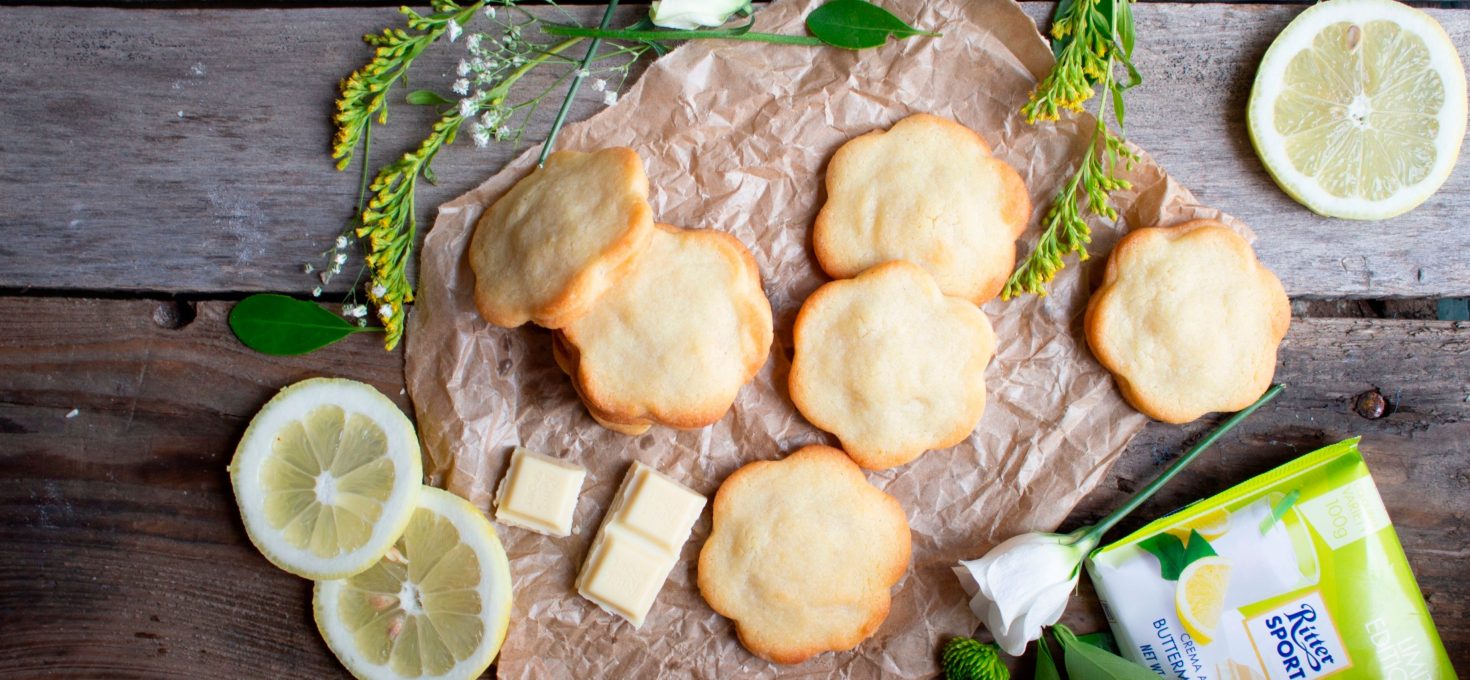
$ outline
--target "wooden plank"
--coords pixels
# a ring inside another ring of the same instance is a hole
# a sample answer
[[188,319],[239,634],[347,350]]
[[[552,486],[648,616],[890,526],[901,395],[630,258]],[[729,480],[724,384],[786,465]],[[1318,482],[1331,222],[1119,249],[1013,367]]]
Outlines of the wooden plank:
[[[0,7],[0,24],[14,28],[0,51],[0,82],[17,95],[0,112],[0,230],[12,236],[0,245],[0,288],[205,292],[257,290],[309,291],[315,283],[299,266],[329,245],[355,202],[355,174],[334,172],[326,155],[333,84],[367,56],[355,36],[398,21],[388,8],[269,10],[144,10]],[[1290,201],[1272,185],[1252,153],[1242,125],[1244,107],[1256,62],[1273,36],[1299,9],[1287,5],[1139,5],[1138,62],[1147,79],[1130,97],[1130,135],[1207,202],[1239,215],[1257,228],[1263,258],[1283,279],[1292,296],[1364,298],[1470,296],[1470,261],[1456,236],[1457,215],[1470,207],[1470,176],[1462,168],[1431,203],[1401,218],[1371,225],[1318,218]],[[489,176],[511,155],[505,148],[476,151],[462,143],[439,157],[440,187],[426,187],[420,199],[420,219],[429,220],[434,206]],[[375,145],[380,164],[415,141],[431,112],[401,105]],[[440,46],[426,54],[414,86],[445,86],[459,50]],[[1470,47],[1470,11],[1431,10],[1461,47]],[[579,119],[601,107],[601,100],[588,93],[572,114]],[[1025,3],[1033,17],[1046,17],[1051,4]],[[578,20],[591,21],[597,9],[568,9]],[[620,17],[629,21],[642,10],[632,7]],[[331,289],[340,291],[351,278],[340,278]]]
[[0,677],[240,677],[243,669],[258,677],[346,677],[317,635],[310,613],[310,583],[275,569],[251,547],[239,521],[225,467],[249,418],[280,386],[326,372],[369,382],[407,408],[402,381],[402,354],[385,354],[373,337],[356,336],[311,357],[272,360],[235,343],[224,323],[228,304],[204,303],[193,322],[176,329],[178,316],[174,302],[6,298],[0,306],[9,316],[0,349],[0,537],[6,546],[0,564]]
[[[195,320],[177,329],[173,302],[0,297],[7,332],[0,339],[0,546],[0,666],[0,676],[11,678],[110,676],[234,677],[242,667],[273,678],[341,676],[311,624],[307,583],[275,570],[249,546],[238,519],[223,469],[246,422],[275,389],[307,376],[330,373],[368,381],[403,404],[401,353],[383,354],[372,337],[357,337],[307,358],[274,359],[249,352],[231,340],[224,322],[229,303],[200,302]],[[1470,529],[1470,469],[1463,443],[1470,434],[1470,324],[1428,321],[1297,320],[1283,352],[1279,378],[1292,385],[1285,395],[1230,436],[1138,513],[1132,527],[1181,503],[1222,489],[1320,445],[1358,434],[1441,632],[1458,666],[1470,665],[1470,591],[1460,573]],[[1155,424],[1135,441],[1103,486],[1075,511],[1072,522],[1092,521],[1141,484],[1209,423],[1180,428]],[[1375,386],[1397,403],[1396,412],[1374,421],[1357,416],[1351,406],[1354,396]],[[1084,631],[1104,626],[1094,598],[1085,591],[1066,619]]]

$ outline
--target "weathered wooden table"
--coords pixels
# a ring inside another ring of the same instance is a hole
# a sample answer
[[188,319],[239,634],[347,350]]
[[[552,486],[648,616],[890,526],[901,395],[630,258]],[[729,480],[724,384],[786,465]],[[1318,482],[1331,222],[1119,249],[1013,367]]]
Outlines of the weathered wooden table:
[[[333,677],[345,675],[319,638],[309,616],[309,583],[276,570],[250,547],[237,516],[224,467],[250,416],[279,387],[311,375],[337,375],[371,382],[406,408],[401,352],[383,353],[375,336],[358,336],[322,352],[291,360],[261,356],[236,343],[224,321],[233,301],[258,290],[306,296],[316,283],[300,266],[330,245],[355,203],[356,174],[334,172],[326,153],[334,83],[367,57],[356,37],[399,20],[385,7],[188,9],[162,1],[138,8],[120,0],[117,7],[0,7],[0,332],[0,677]],[[1465,220],[1470,214],[1470,168],[1460,167],[1439,195],[1409,215],[1376,224],[1320,219],[1287,199],[1269,180],[1251,150],[1243,124],[1246,97],[1261,53],[1301,6],[1152,4],[1138,6],[1138,63],[1146,82],[1131,95],[1129,135],[1203,200],[1245,219],[1260,235],[1259,255],[1284,281],[1296,313],[1277,374],[1292,389],[1224,441],[1137,514],[1135,524],[1193,498],[1216,492],[1323,444],[1358,435],[1442,636],[1459,668],[1470,665],[1470,324],[1464,323],[1470,276]],[[1148,427],[1070,522],[1099,518],[1212,422]],[[511,157],[507,148],[476,151],[461,142],[437,161],[442,184],[422,191],[420,220],[426,224],[433,206],[488,177]],[[408,147],[432,114],[400,105],[397,122],[375,140],[377,163]],[[1092,593],[1084,588],[1065,620],[1084,631],[1105,626]],[[1433,11],[1463,50],[1470,46],[1470,9]],[[415,73],[448,75],[458,50],[434,49]],[[589,95],[573,110],[573,119],[591,115],[602,103]],[[339,299],[350,278],[337,278],[322,299]],[[1044,21],[1052,5],[1026,2],[1027,12]],[[572,13],[590,21],[600,10],[581,7]]]

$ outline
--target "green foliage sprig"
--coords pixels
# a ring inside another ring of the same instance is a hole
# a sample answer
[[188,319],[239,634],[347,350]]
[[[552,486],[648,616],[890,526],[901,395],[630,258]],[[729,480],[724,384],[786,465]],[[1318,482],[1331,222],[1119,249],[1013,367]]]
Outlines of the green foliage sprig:
[[432,0],[431,5],[436,14],[425,16],[406,6],[399,9],[407,18],[407,27],[415,33],[395,28],[384,29],[380,34],[366,34],[362,40],[375,48],[373,59],[342,81],[333,121],[337,128],[331,152],[339,170],[346,169],[374,116],[380,125],[387,123],[387,96],[392,86],[405,78],[412,63],[424,50],[446,32],[461,30],[484,5],[483,1],[461,7],[451,0]]
[[[1058,120],[1063,111],[1085,112],[1085,103],[1100,89],[1107,95],[1099,102],[1093,136],[1075,172],[1053,199],[1042,224],[1043,231],[1034,249],[1009,277],[1002,292],[1003,300],[1027,293],[1046,295],[1046,286],[1065,265],[1064,258],[1075,253],[1081,261],[1087,259],[1090,239],[1089,217],[1094,215],[1113,221],[1119,217],[1110,195],[1115,191],[1131,189],[1131,184],[1120,176],[1120,170],[1131,167],[1137,157],[1121,135],[1126,115],[1123,93],[1142,81],[1131,60],[1136,35],[1130,0],[1060,0],[1051,30],[1057,63],[1038,85],[1021,111],[1029,123]],[[1113,133],[1107,121],[1109,104],[1120,133]],[[1116,76],[1120,68],[1128,74],[1125,81]]]
[[[1078,636],[1066,625],[1058,624],[1049,629],[1063,650],[1063,661],[1069,680],[1157,680],[1158,676],[1152,670],[1119,655],[1115,651],[1099,646],[1098,641]],[[1039,641],[1040,651],[1038,655],[1036,677],[1057,678],[1057,670],[1047,647],[1045,634]]]

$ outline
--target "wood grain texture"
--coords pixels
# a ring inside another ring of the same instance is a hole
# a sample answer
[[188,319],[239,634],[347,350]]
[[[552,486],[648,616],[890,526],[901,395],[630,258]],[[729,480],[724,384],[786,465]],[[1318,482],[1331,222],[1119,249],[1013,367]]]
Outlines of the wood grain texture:
[[[355,204],[356,175],[334,171],[326,155],[333,84],[368,56],[356,36],[399,21],[389,8],[202,10],[0,7],[0,24],[10,28],[9,40],[0,45],[0,81],[12,95],[0,114],[0,230],[11,236],[0,247],[0,289],[175,291],[308,291],[316,284],[299,266],[329,245]],[[1245,102],[1258,59],[1274,35],[1300,10],[1293,6],[1148,4],[1139,6],[1137,61],[1147,80],[1129,96],[1129,135],[1203,200],[1245,218],[1260,234],[1259,252],[1295,297],[1433,297],[1470,295],[1470,258],[1457,233],[1457,215],[1470,208],[1470,174],[1461,167],[1432,202],[1403,217],[1375,224],[1319,218],[1292,202],[1271,183],[1251,150],[1243,125]],[[441,186],[422,189],[419,218],[426,225],[436,205],[485,179],[512,155],[507,147],[475,151],[463,140],[437,160]],[[410,146],[426,128],[431,111],[400,104],[375,140],[377,166]],[[414,86],[446,89],[459,49],[437,46],[415,70]],[[1470,46],[1470,11],[1432,10],[1463,50]],[[592,114],[602,103],[589,91],[573,110],[573,120]],[[1023,6],[1034,17],[1045,19],[1053,5],[1031,1]],[[584,23],[599,13],[596,7],[567,10]],[[629,7],[618,21],[630,21],[642,10]],[[351,277],[341,277],[330,288],[342,291]]]
[[310,583],[277,570],[252,548],[240,523],[225,467],[252,413],[284,385],[316,375],[344,376],[371,383],[405,408],[401,354],[385,354],[375,337],[355,336],[309,357],[283,359],[254,354],[235,341],[225,325],[226,304],[202,303],[193,322],[174,330],[175,302],[0,298],[6,331],[0,342],[0,545],[0,677],[345,677],[320,639],[310,616]]
[[[310,357],[285,359],[256,355],[233,342],[224,323],[229,303],[198,302],[197,319],[175,330],[173,302],[0,298],[7,331],[0,339],[0,546],[0,677],[237,677],[243,669],[264,678],[344,677],[311,625],[308,583],[275,570],[250,546],[237,517],[224,468],[247,421],[276,389],[311,375],[332,374],[368,381],[403,405],[401,353],[383,354],[372,337],[356,336]],[[1366,455],[1452,657],[1463,668],[1470,661],[1470,591],[1460,574],[1470,539],[1470,466],[1462,451],[1470,430],[1470,324],[1426,321],[1297,320],[1287,340],[1278,377],[1291,385],[1284,396],[1243,425],[1139,512],[1132,526],[1184,502],[1217,491],[1323,444],[1362,433]],[[1154,425],[1137,438],[1101,488],[1074,513],[1075,522],[1092,521],[1142,483],[1210,423],[1181,428]],[[1369,421],[1353,413],[1353,397],[1375,386],[1398,403],[1391,416]],[[1086,631],[1104,627],[1095,599],[1087,591],[1069,610],[1067,621]]]

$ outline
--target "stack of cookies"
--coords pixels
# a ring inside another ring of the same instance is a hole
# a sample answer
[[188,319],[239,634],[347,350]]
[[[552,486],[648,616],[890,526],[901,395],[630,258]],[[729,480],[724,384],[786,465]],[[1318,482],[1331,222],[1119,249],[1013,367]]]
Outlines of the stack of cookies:
[[656,423],[684,429],[703,427],[720,419],[729,409],[739,389],[764,365],[772,339],[771,311],[754,258],[741,242],[723,233],[655,224],[647,199],[649,188],[640,157],[629,148],[609,148],[590,153],[559,151],[497,201],[481,216],[470,246],[469,262],[476,278],[476,307],[489,323],[512,328],[530,321],[554,331],[553,352],[593,417],[608,429],[638,435]]
[[887,131],[874,131],[851,140],[837,151],[826,174],[827,201],[816,218],[813,240],[819,265],[836,280],[818,289],[803,305],[796,322],[790,392],[797,408],[812,424],[835,435],[855,462],[868,469],[884,469],[910,462],[927,450],[951,447],[967,438],[981,419],[986,395],[984,372],[997,347],[994,332],[978,306],[998,295],[1015,261],[1015,244],[1030,216],[1030,196],[1016,171],[997,158],[979,135],[958,123],[924,113],[903,119]]

